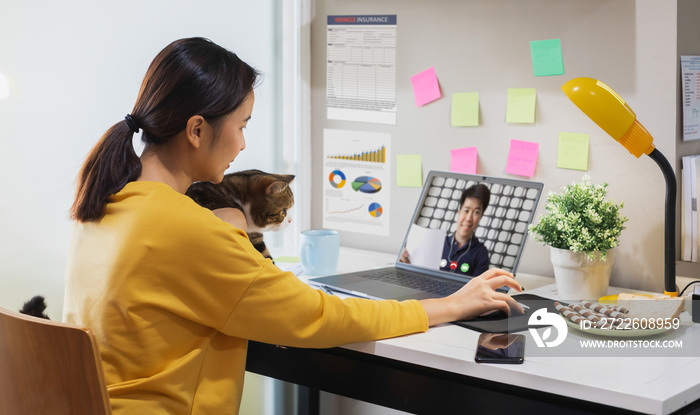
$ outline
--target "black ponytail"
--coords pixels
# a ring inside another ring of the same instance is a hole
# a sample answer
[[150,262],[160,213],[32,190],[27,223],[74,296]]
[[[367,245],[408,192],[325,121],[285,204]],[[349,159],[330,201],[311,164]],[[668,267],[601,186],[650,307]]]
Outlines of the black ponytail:
[[204,38],[189,38],[175,41],[162,50],[149,66],[131,114],[108,130],[88,155],[79,175],[75,201],[71,209],[72,218],[79,221],[93,220],[102,216],[104,208],[111,196],[121,190],[127,183],[137,180],[141,173],[141,164],[132,144],[133,134],[139,127],[143,130],[142,139],[147,145],[163,145],[185,128],[188,120],[193,116],[200,115],[215,125],[226,115],[236,110],[256,84],[258,72],[240,59],[236,54],[225,49]]
[[71,212],[73,220],[84,221],[95,219],[102,215],[104,207],[110,196],[123,188],[128,182],[136,180],[141,175],[141,163],[132,145],[133,132],[124,120],[116,124],[105,133],[97,144],[91,151],[84,164],[79,175],[76,196]]

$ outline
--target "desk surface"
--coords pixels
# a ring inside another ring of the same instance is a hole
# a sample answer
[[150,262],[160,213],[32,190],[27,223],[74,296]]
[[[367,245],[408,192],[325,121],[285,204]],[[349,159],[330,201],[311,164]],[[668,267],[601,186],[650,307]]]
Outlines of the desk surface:
[[[521,365],[478,364],[473,361],[479,333],[456,325],[446,324],[431,328],[425,333],[378,341],[347,345],[346,349],[445,371],[573,398],[640,412],[664,414],[673,412],[700,398],[700,357],[553,357],[533,356],[531,341],[526,347],[525,363]],[[394,264],[394,255],[343,248],[338,272],[347,272]],[[553,278],[519,274],[517,278],[528,292],[550,298],[557,298]],[[682,335],[679,339],[700,344],[700,327],[692,323],[688,312],[683,312],[682,317]],[[566,342],[576,342],[584,338],[574,330],[570,330]],[[653,338],[661,340],[674,339],[674,331]],[[622,290],[610,288],[610,294]]]

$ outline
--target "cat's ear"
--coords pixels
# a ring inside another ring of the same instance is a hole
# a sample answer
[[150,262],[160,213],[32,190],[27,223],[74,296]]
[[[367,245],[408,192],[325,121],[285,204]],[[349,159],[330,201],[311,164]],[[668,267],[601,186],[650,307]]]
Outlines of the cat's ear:
[[286,175],[282,175],[282,179],[289,183],[293,181],[295,177],[295,175],[288,174]]
[[288,187],[288,183],[285,181],[278,180],[273,182],[272,182],[266,189],[265,193],[269,195],[270,194],[272,194],[280,192],[284,190]]

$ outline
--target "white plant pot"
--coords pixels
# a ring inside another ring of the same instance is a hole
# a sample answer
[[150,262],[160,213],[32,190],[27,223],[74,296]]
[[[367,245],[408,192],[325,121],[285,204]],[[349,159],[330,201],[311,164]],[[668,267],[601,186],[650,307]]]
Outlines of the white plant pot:
[[599,258],[590,261],[585,254],[551,247],[551,257],[559,299],[572,301],[585,300],[592,300],[596,301],[601,297],[606,295],[608,290],[612,266],[614,262],[613,249],[609,250],[605,262]]

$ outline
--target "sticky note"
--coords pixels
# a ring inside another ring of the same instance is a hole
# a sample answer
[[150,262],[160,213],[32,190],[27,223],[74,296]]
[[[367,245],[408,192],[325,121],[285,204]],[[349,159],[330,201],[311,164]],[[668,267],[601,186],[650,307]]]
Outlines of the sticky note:
[[413,88],[414,96],[416,104],[419,107],[436,100],[440,98],[441,94],[437,78],[435,72],[434,67],[432,67],[411,77],[411,81]]
[[286,263],[296,263],[300,262],[300,257],[292,256],[278,256],[280,257],[275,257],[274,260],[275,262]]
[[588,171],[589,138],[589,134],[584,134],[560,132],[559,136],[557,158],[557,168],[580,170]]
[[535,123],[536,88],[508,88],[507,93],[507,102],[506,123]]
[[534,142],[530,142],[512,139],[510,142],[510,146],[506,168],[506,173],[528,177],[533,177],[538,157],[539,144]]
[[422,176],[422,166],[421,155],[397,155],[396,170],[397,186],[402,187],[422,187],[423,183]]
[[451,149],[451,156],[450,171],[454,172],[472,174],[476,174],[477,170],[478,154],[476,147],[467,147],[469,148]]
[[533,73],[535,77],[543,76],[564,75],[564,66],[561,47],[561,43],[560,39],[550,39],[548,40],[531,41],[530,44]]
[[479,126],[479,92],[467,92],[465,93],[452,93],[451,120],[451,125],[454,127],[471,126]]

